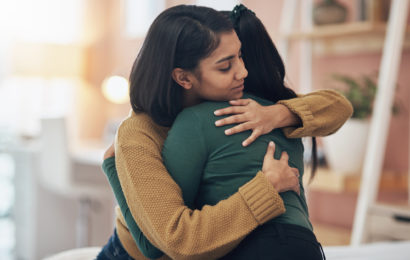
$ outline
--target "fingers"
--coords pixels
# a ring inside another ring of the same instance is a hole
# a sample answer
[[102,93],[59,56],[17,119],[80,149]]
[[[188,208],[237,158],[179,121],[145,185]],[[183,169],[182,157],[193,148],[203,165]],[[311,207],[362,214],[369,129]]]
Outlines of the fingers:
[[292,189],[295,193],[296,192],[300,197],[300,185],[299,184]]
[[214,111],[214,115],[218,116],[234,114],[240,114],[244,112],[245,111],[243,106],[232,106],[228,107]]
[[251,99],[239,99],[237,100],[233,100],[229,101],[230,104],[236,106],[244,106],[248,105],[251,101]]
[[273,156],[275,151],[275,145],[273,141],[270,141],[268,145],[266,155],[265,153],[264,161],[267,160],[273,160]]
[[105,152],[103,156],[103,158],[104,160],[108,158],[113,157],[115,156],[115,152],[114,143],[112,145],[111,144],[109,148],[108,146],[108,148]]
[[288,153],[285,151],[283,152],[282,152],[280,160],[285,162],[288,163],[289,157]]
[[300,178],[299,170],[296,168],[291,168],[291,170],[294,174],[296,178],[297,178],[295,182],[296,182],[295,186],[291,189],[295,192],[299,195],[300,195],[300,183],[299,176]]
[[299,178],[300,177],[299,170],[296,168],[291,168],[291,169],[297,178]]
[[214,111],[214,114],[217,116],[228,115],[233,114],[237,114],[244,113],[245,111],[244,107],[253,101],[252,99],[237,99],[239,100],[235,100],[229,101],[230,105],[232,105],[232,106]]
[[249,123],[241,123],[243,124],[236,125],[236,126],[226,130],[223,132],[227,135],[231,135],[242,132],[248,130],[252,129],[252,125]]
[[233,115],[217,121],[215,123],[216,126],[220,126],[234,124],[242,123],[248,120],[246,118],[243,114],[238,114],[240,115]]
[[255,141],[262,133],[257,129],[256,129],[252,132],[251,136],[249,136],[246,140],[242,142],[242,145],[245,147],[249,145]]

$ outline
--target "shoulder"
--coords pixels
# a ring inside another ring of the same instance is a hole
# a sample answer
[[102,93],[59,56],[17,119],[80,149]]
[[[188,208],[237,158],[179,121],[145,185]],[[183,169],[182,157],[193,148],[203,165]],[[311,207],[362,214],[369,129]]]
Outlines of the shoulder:
[[203,140],[207,139],[211,136],[215,136],[219,131],[223,136],[223,131],[221,127],[217,128],[214,122],[221,118],[214,115],[215,110],[229,106],[228,102],[210,102],[208,101],[185,109],[179,113],[176,119],[173,124],[171,129],[168,134],[167,140],[175,137],[176,136],[180,138],[184,137],[185,138],[199,139]]
[[120,125],[118,130],[118,134],[122,136],[127,136],[135,134],[137,132],[151,132],[149,131],[154,125],[154,123],[150,117],[145,113],[136,113],[132,111],[131,111],[128,117],[122,121]]
[[225,101],[206,101],[194,106],[192,106],[183,110],[182,112],[196,114],[202,114],[212,112],[209,114],[213,115],[214,110],[229,106],[229,103]]
[[161,141],[164,139],[169,128],[161,126],[155,123],[149,115],[145,113],[141,112],[136,113],[131,111],[129,115],[120,125],[118,129],[117,136],[117,141],[120,145],[125,143],[139,141],[142,136],[151,139],[155,141]]
[[173,125],[182,123],[193,124],[199,125],[197,123],[212,121],[216,120],[216,116],[214,115],[214,111],[225,107],[229,106],[229,102],[218,102],[206,101],[191,107],[186,108],[179,113]]

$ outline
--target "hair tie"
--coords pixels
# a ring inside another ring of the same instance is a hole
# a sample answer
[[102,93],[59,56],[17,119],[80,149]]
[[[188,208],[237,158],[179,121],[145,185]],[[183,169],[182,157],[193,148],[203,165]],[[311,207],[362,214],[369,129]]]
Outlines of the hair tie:
[[236,5],[234,8],[230,13],[230,18],[235,27],[236,26],[239,20],[241,15],[245,12],[247,11],[254,15],[255,15],[255,13],[242,4],[238,4],[240,5]]

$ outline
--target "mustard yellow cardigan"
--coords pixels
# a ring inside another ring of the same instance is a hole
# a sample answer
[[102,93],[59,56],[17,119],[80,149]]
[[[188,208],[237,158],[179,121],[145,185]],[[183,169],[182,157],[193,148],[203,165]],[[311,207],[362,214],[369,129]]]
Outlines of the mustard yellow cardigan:
[[[146,237],[158,248],[166,254],[159,259],[216,259],[231,251],[247,235],[259,225],[283,213],[285,209],[282,200],[277,192],[264,176],[262,172],[257,173],[253,179],[241,187],[237,193],[213,206],[205,206],[200,210],[192,210],[185,206],[179,186],[173,181],[162,162],[161,150],[169,128],[160,126],[154,123],[150,117],[144,113],[137,113],[132,112],[128,118],[123,121],[118,131],[115,144],[116,156],[116,164],[118,175],[127,203],[136,222]],[[287,137],[320,136],[331,134],[341,127],[352,114],[352,106],[345,98],[336,91],[328,90],[321,90],[289,100],[279,102],[287,107],[301,118],[303,126],[299,127],[290,127],[283,129]],[[146,259],[139,251],[127,227],[121,212],[117,207],[116,229],[120,240],[127,252],[135,259]]]

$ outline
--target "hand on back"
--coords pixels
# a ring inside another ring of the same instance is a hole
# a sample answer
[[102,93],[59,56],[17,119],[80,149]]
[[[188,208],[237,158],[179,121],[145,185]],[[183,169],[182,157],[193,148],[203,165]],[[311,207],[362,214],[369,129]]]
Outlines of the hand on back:
[[300,195],[299,171],[295,168],[289,166],[288,161],[289,157],[287,153],[285,152],[282,153],[280,160],[276,160],[273,156],[275,151],[275,144],[271,141],[268,146],[267,151],[264,158],[262,170],[266,177],[269,181],[279,193],[291,190],[295,192]]
[[215,126],[221,126],[233,124],[237,124],[237,125],[225,131],[226,136],[249,130],[252,130],[252,134],[247,139],[243,141],[242,146],[248,146],[260,136],[268,133],[275,129],[297,124],[300,124],[300,119],[284,105],[278,104],[267,106],[263,106],[251,99],[239,99],[230,101],[231,106],[226,108],[220,109],[214,112],[216,116],[231,115],[231,116],[215,121]]

